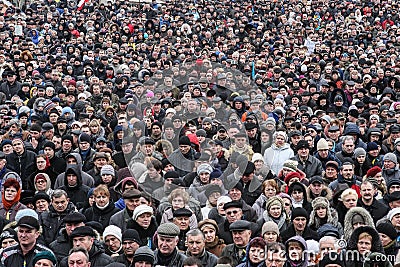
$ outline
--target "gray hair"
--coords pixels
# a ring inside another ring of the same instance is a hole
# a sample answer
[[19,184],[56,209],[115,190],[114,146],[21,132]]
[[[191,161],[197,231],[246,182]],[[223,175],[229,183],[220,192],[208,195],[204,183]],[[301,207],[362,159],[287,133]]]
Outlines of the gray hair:
[[61,189],[57,189],[52,193],[51,197],[52,201],[54,198],[59,198],[63,196],[63,195],[67,197],[65,198],[68,198],[68,196],[67,192]]
[[81,247],[73,247],[69,252],[68,256],[68,260],[71,255],[71,254],[81,252],[85,255],[86,261],[87,262],[89,262],[89,256],[88,252],[85,248]]
[[193,229],[191,230],[186,233],[186,237],[193,236],[202,236],[203,240],[205,239],[204,233],[201,230],[197,229]]

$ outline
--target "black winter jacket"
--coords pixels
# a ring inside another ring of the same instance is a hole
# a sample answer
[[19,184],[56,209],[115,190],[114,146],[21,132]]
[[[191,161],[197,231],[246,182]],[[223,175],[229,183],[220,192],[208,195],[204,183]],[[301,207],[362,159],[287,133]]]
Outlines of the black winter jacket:
[[85,210],[84,214],[88,222],[89,221],[95,221],[101,223],[104,230],[109,224],[111,216],[120,211],[117,207],[116,209],[114,202],[110,201],[106,208],[102,210],[98,208],[96,204],[94,202],[93,206]]
[[[89,252],[89,260],[91,264],[89,265],[92,267],[103,267],[109,264],[114,262],[114,261],[111,257],[106,254],[105,253],[103,248],[99,243],[95,241],[92,246],[92,247]],[[65,257],[60,263],[60,267],[68,267],[68,257]]]
[[1,266],[8,267],[24,266],[25,267],[33,267],[32,261],[35,255],[40,252],[44,251],[48,251],[52,253],[52,251],[48,248],[42,245],[37,243],[26,255],[23,255],[19,244],[4,249],[1,255]]

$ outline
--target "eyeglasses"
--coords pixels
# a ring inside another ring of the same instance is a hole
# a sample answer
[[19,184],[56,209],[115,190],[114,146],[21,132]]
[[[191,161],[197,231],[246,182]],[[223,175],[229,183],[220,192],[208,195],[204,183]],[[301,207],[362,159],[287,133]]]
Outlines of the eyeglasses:
[[232,210],[234,211],[229,211],[225,213],[230,216],[231,215],[235,215],[239,213],[239,210]]
[[35,182],[39,184],[45,183],[47,182],[43,179],[40,179]]

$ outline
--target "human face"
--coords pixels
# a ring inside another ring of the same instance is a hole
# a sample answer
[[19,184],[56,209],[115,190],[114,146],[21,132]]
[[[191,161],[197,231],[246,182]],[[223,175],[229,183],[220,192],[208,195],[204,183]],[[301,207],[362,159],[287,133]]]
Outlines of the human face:
[[70,236],[72,232],[74,229],[85,225],[84,224],[83,222],[75,223],[71,223],[67,222],[65,226],[67,235]]
[[296,261],[297,261],[301,260],[302,256],[303,249],[302,249],[301,245],[296,242],[293,242],[293,243],[289,245],[288,250],[288,256],[291,260]]
[[19,155],[23,153],[24,151],[24,146],[21,140],[18,139],[12,142],[13,150],[15,152]]
[[367,203],[371,202],[372,201],[374,196],[376,192],[376,190],[371,183],[367,183],[365,184],[361,184],[361,188],[360,188],[362,200]]
[[285,138],[282,136],[281,135],[277,135],[275,141],[275,145],[279,147],[283,146],[285,142]]
[[133,256],[135,252],[139,247],[138,243],[134,242],[136,241],[129,240],[125,240],[124,242],[123,240],[122,247],[125,255],[132,257]]
[[36,162],[38,170],[44,170],[46,167],[46,160],[42,157],[40,157],[36,159]]
[[69,151],[72,147],[72,142],[69,140],[64,140],[62,143],[62,149],[65,151]]
[[55,210],[59,213],[64,212],[67,207],[69,199],[64,195],[60,196],[62,197],[54,198],[56,197],[52,198],[52,205]]
[[269,212],[272,217],[274,218],[278,218],[280,217],[282,213],[282,209],[281,206],[277,205],[272,205],[270,208]]
[[347,180],[351,180],[353,177],[354,173],[353,166],[348,164],[347,165],[343,165],[342,170],[341,172],[344,179]]
[[190,219],[189,217],[181,216],[182,217],[178,217],[174,218],[174,223],[179,227],[181,231],[184,231],[188,229],[190,224]]
[[68,174],[67,177],[67,181],[69,186],[73,186],[77,185],[77,181],[78,179],[76,175],[74,174]]
[[324,242],[320,242],[320,253],[322,254],[322,258],[325,254],[327,254],[331,251],[335,250],[335,243],[330,241],[322,241]]
[[176,247],[178,243],[178,239],[175,237],[170,237],[158,236],[158,248],[162,255],[169,255],[173,252]]
[[152,214],[150,213],[144,213],[139,216],[138,217],[136,220],[137,223],[145,229],[146,229],[150,226],[151,220],[151,218]]
[[242,195],[241,191],[236,188],[231,188],[233,189],[229,190],[229,195],[233,201],[238,201],[240,200]]
[[202,235],[197,235],[199,236],[188,236],[187,238],[187,242],[188,250],[191,254],[192,255],[196,257],[201,255],[203,252],[205,247],[205,243],[204,239]]
[[267,198],[269,198],[276,195],[276,188],[272,186],[268,185],[264,188],[264,193]]
[[304,196],[303,197],[303,192],[299,191],[293,191],[292,194],[293,199],[297,202],[299,202],[303,200]]
[[392,225],[397,229],[395,230],[399,230],[400,228],[400,214],[395,214],[397,215],[394,215],[391,221]]
[[327,213],[327,209],[324,207],[320,207],[322,206],[316,208],[316,213],[319,218],[325,218]]
[[180,145],[179,148],[182,154],[187,154],[190,150],[190,146],[186,145]]
[[249,252],[249,258],[252,264],[253,263],[259,263],[265,259],[265,249],[260,247],[250,247]]
[[386,246],[391,242],[392,242],[392,239],[385,234],[381,233],[379,233],[380,238],[383,246],[385,247]]
[[365,237],[360,239],[359,239],[357,243],[357,248],[360,254],[364,255],[368,252],[371,251],[372,246],[372,242],[369,238]]
[[85,236],[81,237],[74,237],[73,240],[73,247],[80,247],[84,248],[88,251],[90,251],[91,248],[94,241],[94,238],[89,236]]
[[347,153],[351,154],[354,150],[354,143],[350,140],[346,140],[342,146],[344,151]]
[[109,235],[104,238],[105,243],[110,250],[113,251],[118,251],[120,249],[121,245],[121,241],[116,238],[116,237],[112,235]]
[[321,194],[322,190],[323,189],[322,184],[321,184],[318,182],[314,182],[314,183],[310,185],[310,188],[313,194],[317,196],[319,196]]
[[90,146],[89,142],[80,142],[79,144],[79,148],[84,151],[88,150],[90,147]]
[[184,199],[180,196],[176,196],[173,200],[172,198],[172,206],[174,210],[176,210],[180,208],[183,208],[185,205]]
[[232,235],[234,244],[237,246],[242,247],[246,245],[250,240],[251,235],[251,231],[249,230],[243,230],[241,231],[232,231]]
[[41,212],[48,211],[49,207],[49,203],[45,200],[44,199],[40,199],[36,201],[35,205],[38,212]]
[[243,215],[243,214],[242,210],[238,208],[233,207],[225,210],[226,217],[229,223],[232,223],[236,221],[241,219]]
[[356,206],[357,204],[357,198],[358,200],[357,196],[356,196],[352,194],[351,194],[344,197],[343,202],[344,206],[348,209],[349,209]]
[[307,223],[306,218],[304,217],[297,217],[293,220],[293,224],[295,229],[296,230],[300,232],[302,232],[304,230]]
[[23,226],[19,226],[21,227],[18,227],[18,231],[17,234],[19,242],[21,246],[27,247],[31,245],[35,244],[36,240],[39,237],[40,233],[35,229],[31,229]]
[[287,260],[283,257],[282,256],[286,253],[283,251],[279,251],[277,252],[269,250],[267,252],[265,263],[266,261],[266,267],[283,267],[286,261]]
[[202,230],[202,231],[205,236],[205,242],[207,243],[211,243],[215,240],[216,234],[216,232],[214,228],[206,227]]
[[50,260],[46,259],[42,259],[38,260],[35,264],[34,267],[52,267],[53,265],[53,264]]
[[95,166],[99,169],[102,169],[100,168],[107,164],[107,159],[103,157],[99,158],[95,158],[97,159],[94,161]]
[[199,174],[200,181],[204,184],[208,184],[209,183],[210,175],[208,172],[203,172]]
[[238,148],[242,148],[246,145],[246,141],[247,141],[245,137],[238,137],[236,138],[235,139],[235,144]]
[[[389,160],[384,160],[384,164],[383,165],[385,169],[391,169],[395,168],[396,164],[393,162]],[[15,148],[14,149],[15,151]]]
[[89,263],[84,253],[82,252],[75,252],[68,256],[68,267],[90,267],[90,261]]
[[11,238],[6,238],[2,241],[1,246],[3,249],[14,245],[17,244],[17,241]]
[[5,191],[4,196],[6,200],[11,202],[14,201],[14,200],[16,196],[18,191],[15,187],[11,186],[9,187],[3,190]]
[[336,179],[337,175],[337,170],[335,168],[331,167],[327,167],[326,170],[326,178],[328,178],[330,180]]
[[278,237],[278,235],[274,232],[268,232],[264,233],[263,239],[268,242],[276,242]]
[[109,198],[108,196],[103,193],[99,193],[99,194],[95,196],[94,200],[98,207],[104,207],[108,204],[110,199]]
[[133,211],[136,207],[140,205],[140,198],[135,198],[131,199],[124,199],[124,201],[128,210]]

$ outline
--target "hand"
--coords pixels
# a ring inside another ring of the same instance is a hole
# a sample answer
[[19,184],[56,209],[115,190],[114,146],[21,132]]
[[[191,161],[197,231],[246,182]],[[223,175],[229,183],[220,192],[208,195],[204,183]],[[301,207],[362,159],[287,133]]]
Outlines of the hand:
[[32,137],[30,142],[32,145],[34,149],[36,149],[38,145],[38,140],[37,142],[36,138]]

